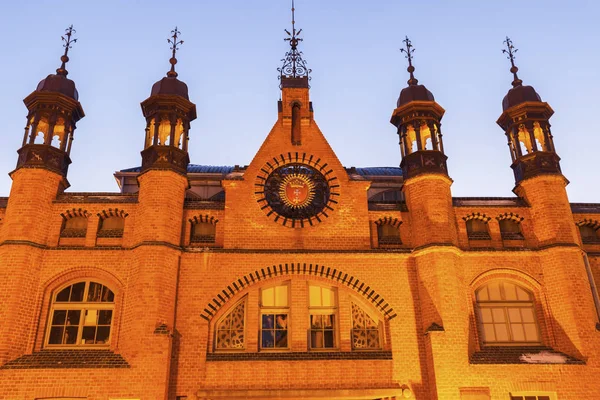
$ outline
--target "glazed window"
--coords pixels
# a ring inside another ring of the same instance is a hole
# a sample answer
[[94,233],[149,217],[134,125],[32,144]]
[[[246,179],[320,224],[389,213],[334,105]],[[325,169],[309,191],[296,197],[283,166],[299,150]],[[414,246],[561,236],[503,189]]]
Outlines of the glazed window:
[[381,245],[397,245],[402,244],[400,234],[399,228],[392,225],[388,223],[377,225],[378,243]]
[[381,345],[380,324],[377,322],[358,305],[353,302],[352,305],[352,348],[355,350],[376,350],[381,349]]
[[468,238],[472,240],[486,240],[490,239],[490,235],[489,235],[487,222],[479,219],[469,219],[466,223]]
[[107,287],[99,283],[91,281],[85,281],[73,284],[62,289],[53,296],[46,343],[48,347],[61,346],[107,346],[110,341],[114,307],[114,293]]
[[585,225],[580,225],[579,228],[583,244],[584,243],[600,243],[600,236],[598,232],[593,226]]
[[552,400],[556,398],[549,395],[539,395],[533,394],[513,395],[511,393],[510,400]]
[[64,221],[60,236],[63,237],[85,237],[86,235],[88,220],[86,217],[80,216],[69,218]]
[[215,348],[218,350],[241,350],[245,348],[245,320],[246,298],[240,302],[219,321],[216,325],[216,329]]
[[337,310],[336,293],[335,289],[313,285],[309,285],[309,300],[310,336],[309,345],[311,349],[321,349],[336,348],[336,318]]
[[191,233],[190,242],[195,243],[214,243],[215,241],[216,225],[206,222],[192,223],[192,229]]
[[123,237],[124,225],[125,219],[121,217],[117,216],[111,216],[104,219],[101,219],[99,229],[97,235],[99,237]]
[[523,236],[521,232],[520,224],[518,222],[511,219],[506,219],[498,221],[499,223],[501,234],[503,240],[522,240]]
[[535,314],[534,299],[531,292],[515,284],[508,282],[492,282],[476,290],[476,307],[479,331],[482,339],[482,343],[491,345],[524,344],[540,343],[539,329]]
[[281,285],[262,289],[261,292],[261,317],[260,344],[262,349],[287,349],[289,346],[288,340],[289,318],[289,285]]

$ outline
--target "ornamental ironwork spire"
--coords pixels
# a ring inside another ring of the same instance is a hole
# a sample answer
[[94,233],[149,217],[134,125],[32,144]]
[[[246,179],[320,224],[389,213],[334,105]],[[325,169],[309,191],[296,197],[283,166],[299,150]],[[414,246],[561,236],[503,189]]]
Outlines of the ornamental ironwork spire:
[[502,52],[506,54],[511,63],[511,67],[510,72],[513,73],[514,78],[512,84],[513,87],[521,86],[522,80],[519,79],[517,75],[518,68],[516,66],[514,61],[516,57],[515,53],[519,50],[513,46],[511,39],[507,36],[505,41],[502,43],[506,44],[507,49],[503,49]]
[[61,61],[62,63],[60,67],[56,71],[58,75],[67,76],[68,72],[66,69],[66,64],[69,60],[68,53],[69,50],[72,46],[77,40],[76,38],[72,40],[71,36],[76,32],[73,28],[73,24],[64,31],[66,32],[64,36],[61,36],[61,39],[66,43],[62,46],[65,48],[64,53],[61,57]]
[[308,68],[305,61],[302,57],[302,52],[297,49],[298,43],[304,40],[298,37],[302,31],[302,29],[296,30],[295,25],[295,13],[294,0],[292,0],[292,31],[284,30],[289,37],[283,39],[289,42],[291,48],[285,55],[284,59],[281,60],[283,63],[282,67],[278,68],[278,72],[280,72],[280,82],[284,77],[291,78],[299,78],[306,77],[310,80],[309,74],[313,71]]
[[412,55],[415,51],[409,38],[408,39],[407,35],[403,41],[405,44],[405,48],[401,48],[400,51],[405,54],[405,56],[408,60],[409,65],[407,69],[410,75],[410,79],[406,82],[410,85],[408,86],[418,85],[418,80],[414,76],[414,72],[415,68],[412,64]]
[[178,75],[175,69],[175,65],[177,62],[176,55],[176,51],[180,49],[177,47],[185,42],[181,40],[178,41],[178,37],[180,36],[181,32],[175,26],[175,29],[171,31],[172,36],[167,40],[170,45],[171,43],[172,56],[169,61],[171,65],[171,69],[167,74],[168,77],[177,77]]

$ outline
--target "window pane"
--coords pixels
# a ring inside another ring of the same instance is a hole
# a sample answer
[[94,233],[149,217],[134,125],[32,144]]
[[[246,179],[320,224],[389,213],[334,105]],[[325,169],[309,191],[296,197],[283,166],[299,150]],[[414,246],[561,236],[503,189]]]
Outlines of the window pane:
[[64,229],[82,230],[86,230],[87,228],[87,218],[83,217],[74,217],[65,221],[65,224]]
[[78,327],[76,326],[67,326],[65,330],[65,334],[64,341],[65,344],[76,344],[77,337],[78,331]]
[[326,306],[331,307],[335,306],[335,293],[333,289],[329,288],[322,288],[322,306]]
[[119,217],[110,217],[103,220],[102,221],[100,229],[103,230],[120,230],[124,229],[124,219]]
[[274,315],[272,314],[264,314],[266,315],[262,315],[262,329],[273,329],[274,327]]
[[509,336],[507,326],[504,324],[494,324],[496,335],[496,340],[502,342],[510,341],[509,340]]
[[275,306],[280,306],[287,307],[288,305],[288,287],[286,286],[279,286],[275,287]]
[[287,341],[287,330],[278,330],[274,333],[276,333],[276,347],[281,348],[285,348],[288,346]]
[[323,324],[323,328],[330,329],[332,329],[334,325],[334,315],[323,315],[322,318]]
[[103,292],[101,301],[104,302],[114,302],[114,293],[109,289],[105,286],[103,288]]
[[480,301],[485,301],[489,300],[488,291],[487,287],[484,287],[477,290],[476,295],[477,300]]
[[64,325],[66,318],[66,314],[68,313],[64,310],[55,310],[53,315],[52,324],[53,325]]
[[274,336],[274,331],[270,330],[263,330],[262,332],[261,345],[262,348],[273,348],[275,343]]
[[517,300],[516,286],[514,284],[505,282],[504,284],[505,300],[513,301]]
[[111,324],[112,316],[112,310],[100,310],[99,312],[98,321],[98,325],[109,325]]
[[525,335],[523,327],[523,325],[519,324],[511,324],[511,330],[513,342],[514,341],[522,342],[525,341]]
[[536,320],[534,320],[534,316],[533,309],[531,308],[523,308],[521,309],[521,313],[523,320],[523,322],[528,323],[532,323]]
[[286,329],[287,331],[287,315],[285,314],[278,314],[276,317],[276,329]]
[[481,322],[484,323],[489,323],[493,322],[491,309],[487,308],[482,308],[480,309],[481,317]]
[[520,309],[518,308],[508,308],[509,321],[512,323],[522,322],[521,321],[521,316]]
[[323,332],[321,331],[313,331],[315,330],[311,331],[311,348],[323,348]]
[[90,309],[92,310],[86,310],[85,312],[85,316],[84,325],[87,326],[97,325],[97,320],[98,310],[96,310]]
[[56,300],[58,302],[65,302],[69,301],[69,299],[71,288],[73,286],[69,286],[64,289],[60,291],[57,295]]
[[67,316],[66,326],[67,325],[79,325],[81,310],[69,310]]
[[321,288],[317,286],[309,286],[309,294],[310,300],[309,302],[311,307],[321,306],[322,302],[321,297]]
[[537,328],[538,327],[534,324],[524,324],[525,335],[526,341],[534,342],[538,342],[539,340],[539,336]]
[[273,288],[266,288],[261,291],[262,301],[261,300],[262,306],[271,307],[275,305],[274,296],[275,289]]
[[85,282],[82,282],[72,285],[72,289],[70,299],[71,302],[79,302],[83,301],[83,297],[85,286]]
[[96,337],[96,344],[107,344],[109,340],[110,333],[110,329],[109,325],[104,327],[99,327],[97,328]]
[[49,344],[62,344],[63,333],[64,329],[63,327],[52,327],[50,333],[49,340]]
[[504,309],[500,308],[493,308],[492,311],[493,319],[495,323],[505,322],[505,318]]
[[500,288],[499,283],[495,282],[497,283],[491,283],[488,285],[489,295],[489,299],[493,301],[497,301],[502,300],[500,292]]
[[88,326],[83,328],[81,344],[94,344],[95,340],[96,328],[95,326],[90,327]]
[[311,324],[311,328],[316,329],[321,328],[322,326],[322,315],[312,315],[310,316]]
[[488,342],[492,342],[496,341],[496,338],[494,329],[493,324],[484,324],[483,329],[484,327],[484,341]]
[[332,330],[328,330],[324,331],[324,347],[327,348],[333,348],[334,346],[334,331]]
[[530,293],[519,287],[517,287],[517,294],[518,300],[523,301],[528,301],[532,300],[532,297]]
[[101,301],[102,291],[103,285],[100,284],[95,282],[90,282],[90,285],[88,291],[87,301],[90,302],[97,302]]

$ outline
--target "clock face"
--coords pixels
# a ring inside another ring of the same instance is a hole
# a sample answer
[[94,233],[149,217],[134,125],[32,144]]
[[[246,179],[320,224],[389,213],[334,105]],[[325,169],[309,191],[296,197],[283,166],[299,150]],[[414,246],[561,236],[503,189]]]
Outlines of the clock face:
[[296,228],[313,225],[326,219],[337,203],[339,185],[330,167],[320,159],[310,155],[295,153],[295,157],[290,152],[287,157],[282,155],[275,157],[262,168],[255,185],[256,189],[255,193],[260,207],[267,215],[285,226]]

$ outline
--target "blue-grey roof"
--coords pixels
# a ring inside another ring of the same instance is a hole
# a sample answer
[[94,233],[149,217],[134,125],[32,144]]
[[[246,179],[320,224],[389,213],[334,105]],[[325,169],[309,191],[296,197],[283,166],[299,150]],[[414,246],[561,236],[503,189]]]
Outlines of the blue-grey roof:
[[[370,167],[360,168],[356,167],[356,173],[362,176],[402,176],[402,170],[398,167]],[[234,170],[234,166],[217,166],[205,165],[189,164],[187,168],[187,173],[204,173],[225,174],[229,174]],[[141,167],[130,168],[121,170],[120,172],[140,172]]]

